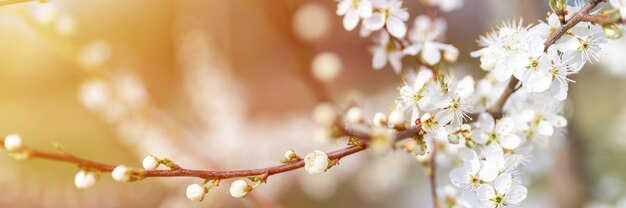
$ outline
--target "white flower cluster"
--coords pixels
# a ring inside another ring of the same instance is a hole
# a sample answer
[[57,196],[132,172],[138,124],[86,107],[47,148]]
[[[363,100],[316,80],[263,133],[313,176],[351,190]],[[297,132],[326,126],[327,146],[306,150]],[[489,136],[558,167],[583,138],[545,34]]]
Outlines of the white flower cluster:
[[[373,47],[373,68],[380,69],[389,63],[396,73],[402,72],[402,60],[406,55],[415,58],[422,67],[414,71],[405,70],[404,85],[399,88],[399,95],[391,114],[375,113],[372,124],[365,123],[364,113],[360,108],[352,107],[345,111],[345,116],[340,117],[337,109],[328,104],[319,104],[315,111],[314,118],[325,130],[325,137],[334,137],[331,126],[343,121],[350,129],[365,130],[371,137],[369,147],[377,153],[377,147],[384,146],[391,147],[394,132],[420,124],[422,132],[413,140],[397,145],[415,156],[417,160],[427,165],[437,147],[437,165],[450,169],[449,175],[451,182],[458,190],[448,186],[445,191],[445,197],[452,197],[455,207],[506,207],[520,205],[527,195],[527,189],[522,184],[520,166],[530,161],[532,149],[536,146],[546,147],[568,123],[562,114],[563,102],[567,97],[571,75],[579,72],[586,62],[597,62],[609,38],[615,38],[621,36],[607,26],[581,21],[554,40],[550,37],[583,8],[581,3],[564,7],[567,11],[561,20],[553,11],[545,21],[534,25],[524,26],[521,20],[507,22],[495,30],[488,33],[479,40],[480,49],[471,53],[471,57],[480,58],[480,67],[489,73],[483,78],[476,81],[471,75],[457,79],[454,72],[447,70],[441,62],[456,62],[459,52],[456,47],[442,43],[447,26],[445,20],[431,16],[416,16],[412,29],[407,30],[404,22],[410,19],[400,0],[360,1],[343,0],[339,3],[337,14],[344,15],[344,28],[352,31],[363,18],[362,35],[381,30],[377,45]],[[322,151],[308,154],[305,159],[307,172],[317,174],[325,171],[329,160]],[[444,11],[450,11],[461,6],[463,1],[429,1]],[[624,15],[626,4],[621,0],[613,0],[609,2]],[[505,100],[499,100],[505,88],[516,91]],[[507,87],[507,83],[518,84]],[[498,110],[492,109],[495,104]]]
[[[402,0],[341,0],[338,5],[337,11],[337,15],[344,16],[343,23],[345,29],[349,31],[354,29],[363,18],[363,25],[361,29],[361,35],[366,36],[376,31],[381,31],[376,45],[371,48],[373,55],[372,67],[376,69],[382,69],[389,63],[396,73],[402,72],[402,58],[406,56],[413,56],[419,59],[424,63],[430,65],[437,65],[442,59],[442,51],[443,53],[443,60],[450,62],[455,62],[458,56],[458,49],[454,46],[441,43],[447,26],[445,21],[441,18],[433,19],[424,15],[418,16],[414,22],[413,28],[407,29],[406,23],[409,19],[409,14],[406,8],[402,7]],[[431,0],[424,3],[430,6],[438,6],[445,11],[450,11],[458,8],[462,6],[463,0]],[[408,32],[408,40],[404,39]]]

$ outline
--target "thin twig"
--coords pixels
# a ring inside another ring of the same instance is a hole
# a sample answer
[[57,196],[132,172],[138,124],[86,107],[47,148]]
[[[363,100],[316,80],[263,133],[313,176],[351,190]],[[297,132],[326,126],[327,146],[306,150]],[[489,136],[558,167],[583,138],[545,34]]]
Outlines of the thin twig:
[[608,16],[602,15],[597,15],[585,14],[581,16],[581,21],[594,23],[604,25],[608,25],[615,24],[619,23],[626,24],[626,19],[618,19],[612,18]]
[[[141,170],[144,177],[194,177],[206,179],[224,179],[263,175],[269,176],[302,168],[305,164],[303,160],[300,160],[276,166],[263,168],[225,171],[219,170],[198,170],[182,168],[170,170]],[[102,163],[77,157],[69,154],[54,153],[33,149],[26,150],[31,158],[39,158],[53,160],[75,164],[80,166],[89,167],[104,172],[111,172],[117,165]],[[367,148],[367,143],[365,142],[360,145],[346,147],[342,149],[327,153],[329,160],[337,160],[361,151]],[[410,137],[416,134],[422,129],[419,125],[395,133],[395,141],[399,141]],[[368,134],[351,131],[345,131],[346,135],[362,137],[360,139],[367,141],[370,137]],[[0,147],[4,148],[4,140],[0,140]]]

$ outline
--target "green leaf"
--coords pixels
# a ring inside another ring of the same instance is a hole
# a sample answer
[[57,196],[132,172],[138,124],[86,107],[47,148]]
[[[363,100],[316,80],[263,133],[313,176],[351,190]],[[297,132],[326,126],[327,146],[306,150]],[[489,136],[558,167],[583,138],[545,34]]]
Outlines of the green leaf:
[[551,10],[555,12],[557,8],[557,4],[556,0],[549,0],[549,5],[551,9]]

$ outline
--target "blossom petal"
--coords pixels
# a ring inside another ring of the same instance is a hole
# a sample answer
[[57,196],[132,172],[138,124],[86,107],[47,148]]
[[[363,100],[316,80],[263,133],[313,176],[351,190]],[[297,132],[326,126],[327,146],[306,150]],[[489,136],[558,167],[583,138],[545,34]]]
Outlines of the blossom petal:
[[364,19],[363,24],[364,27],[369,30],[373,31],[381,29],[385,24],[385,17],[382,13],[378,12],[374,12],[369,18]]
[[500,139],[500,142],[499,142],[502,148],[509,149],[514,149],[518,147],[520,145],[521,141],[521,140],[517,135],[513,134],[509,134],[504,136]]
[[567,98],[568,90],[568,85],[567,81],[559,80],[554,80],[551,85],[550,88],[550,90],[554,98],[560,101],[562,101],[566,99]]
[[493,131],[495,122],[493,117],[488,113],[481,113],[479,116],[478,121],[480,125],[480,129],[482,129],[488,131]]
[[514,185],[514,187],[513,185],[507,194],[506,193],[505,201],[511,204],[518,204],[526,198],[527,194],[527,188],[523,186],[519,185]]
[[567,126],[568,122],[567,119],[562,116],[558,115],[553,117],[550,120],[554,127],[559,128],[561,128]]
[[487,184],[482,184],[478,189],[476,193],[477,193],[478,198],[483,201],[489,201],[497,196],[496,195],[494,188],[491,185]]
[[358,11],[361,18],[369,18],[372,14],[372,12],[373,10],[371,1],[367,0],[361,0],[358,5]]
[[374,69],[381,69],[386,65],[387,61],[387,54],[384,48],[380,48],[378,49],[373,51],[373,56],[372,65]]
[[423,48],[424,46],[421,56],[422,58],[427,64],[432,65],[438,64],[441,58],[441,54],[437,45],[432,43],[433,42],[425,42]]
[[394,16],[389,16],[387,20],[386,21],[386,27],[388,32],[393,36],[399,38],[403,38],[406,34],[407,30],[406,26],[403,21]]
[[554,131],[553,127],[551,123],[545,120],[541,120],[538,125],[537,130],[540,135],[548,136],[552,136],[552,135]]
[[351,6],[352,1],[350,0],[343,0],[339,2],[337,7],[336,14],[340,16],[345,15],[347,13]]
[[351,9],[348,10],[343,19],[343,25],[346,30],[350,31],[354,29],[357,25],[359,21],[359,17],[356,10],[351,8]]
[[415,55],[419,53],[422,49],[422,45],[420,44],[413,44],[403,49],[403,53],[407,54],[408,55]]
[[479,171],[480,179],[486,182],[491,182],[495,180],[498,175],[498,170],[496,166],[493,162],[489,161],[485,161],[481,170]]
[[465,171],[463,168],[456,168],[450,172],[449,176],[451,180],[452,184],[459,188],[464,188],[466,184],[468,184],[470,180],[469,176]]
[[513,119],[509,117],[506,117],[501,119],[496,123],[494,131],[499,134],[508,134],[514,131],[514,123]]
[[512,178],[511,174],[507,173],[504,173],[498,177],[494,183],[495,191],[496,189],[497,193],[502,194],[508,193],[512,186]]
[[389,54],[388,53],[389,62],[391,66],[396,74],[400,74],[400,73],[402,69],[402,63],[401,58],[402,60],[403,55],[401,52],[397,51],[398,52],[393,52]]

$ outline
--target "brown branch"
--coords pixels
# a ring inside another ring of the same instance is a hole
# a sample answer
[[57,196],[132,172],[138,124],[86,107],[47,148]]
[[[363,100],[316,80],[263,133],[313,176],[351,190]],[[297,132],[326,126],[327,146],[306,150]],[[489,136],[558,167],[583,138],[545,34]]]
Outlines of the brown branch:
[[561,37],[568,31],[581,21],[583,21],[585,16],[589,14],[590,10],[592,9],[600,3],[604,1],[602,0],[591,0],[585,4],[581,9],[580,11],[575,14],[563,25],[559,28],[549,37],[548,38],[544,44],[544,51],[547,51],[548,48],[555,43]]
[[[304,167],[305,164],[303,160],[299,160],[292,162],[275,166],[263,168],[225,171],[219,170],[198,170],[181,168],[170,170],[141,170],[144,177],[194,177],[206,179],[224,179],[263,175],[268,176],[290,171]],[[65,162],[91,168],[104,172],[110,172],[117,166],[80,158],[67,153],[54,153],[32,149],[26,150],[31,158],[40,158]],[[342,149],[327,153],[329,160],[338,160],[342,158],[359,152],[367,148],[367,141],[359,145],[346,147]],[[422,130],[420,125],[397,132],[394,136],[396,142],[413,136]],[[365,141],[369,140],[370,136],[364,133],[346,130],[344,135],[356,136]],[[4,148],[4,140],[0,140],[0,147]]]
[[622,24],[626,24],[626,19],[620,19],[612,18],[608,16],[603,15],[599,15],[583,14],[581,17],[581,21],[594,23],[604,25],[608,25],[621,23]]

